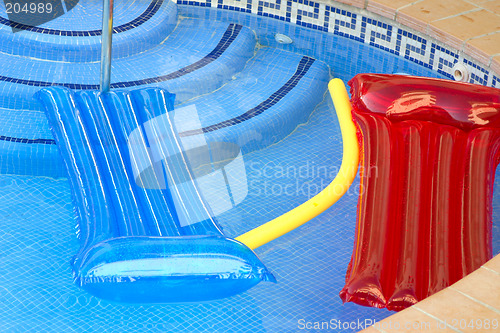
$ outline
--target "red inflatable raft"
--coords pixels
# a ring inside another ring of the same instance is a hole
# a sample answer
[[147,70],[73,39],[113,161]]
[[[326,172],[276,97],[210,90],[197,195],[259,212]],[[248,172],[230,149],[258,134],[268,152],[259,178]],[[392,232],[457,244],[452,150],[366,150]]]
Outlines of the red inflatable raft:
[[393,75],[361,74],[350,80],[353,114],[358,127],[358,134],[361,150],[361,177],[362,191],[359,199],[355,246],[346,277],[346,283],[340,295],[344,302],[351,301],[362,305],[399,310],[404,309],[446,287],[478,268],[492,256],[491,243],[491,204],[495,171],[499,161],[500,135],[500,89],[443,80]]

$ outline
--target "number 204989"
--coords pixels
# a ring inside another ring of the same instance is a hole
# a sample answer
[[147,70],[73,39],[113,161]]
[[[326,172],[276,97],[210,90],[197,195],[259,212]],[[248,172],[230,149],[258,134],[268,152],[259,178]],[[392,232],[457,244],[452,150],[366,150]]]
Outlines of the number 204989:
[[53,7],[51,3],[36,2],[28,3],[22,3],[24,4],[13,2],[6,2],[5,5],[7,14],[17,14],[24,13],[28,14],[29,13],[33,14],[37,13],[42,14],[50,13],[53,11]]

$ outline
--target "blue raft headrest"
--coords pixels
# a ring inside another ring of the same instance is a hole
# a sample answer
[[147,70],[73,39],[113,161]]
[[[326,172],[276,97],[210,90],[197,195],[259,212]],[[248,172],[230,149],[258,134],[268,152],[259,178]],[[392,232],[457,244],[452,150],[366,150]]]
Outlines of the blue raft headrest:
[[97,244],[87,251],[75,274],[76,283],[91,294],[104,299],[121,302],[144,303],[181,302],[203,301],[227,297],[244,291],[263,281],[276,281],[273,276],[260,261],[254,253],[244,245],[234,240],[218,236],[185,236],[183,237],[127,237],[111,239]]

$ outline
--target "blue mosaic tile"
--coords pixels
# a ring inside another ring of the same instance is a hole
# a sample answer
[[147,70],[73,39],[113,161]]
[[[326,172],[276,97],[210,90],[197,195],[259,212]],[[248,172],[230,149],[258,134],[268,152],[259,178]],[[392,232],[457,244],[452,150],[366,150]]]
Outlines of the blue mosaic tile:
[[492,86],[498,88],[500,88],[500,76],[494,75],[492,75],[493,80],[492,81]]
[[432,69],[436,70],[439,73],[450,79],[453,79],[452,70],[454,66],[458,61],[459,57],[458,54],[442,47],[432,42],[431,49],[431,53],[430,60],[431,58]]
[[398,33],[397,38],[399,42],[397,47],[397,51],[407,59],[418,64],[427,68],[432,68],[431,57],[430,58],[431,53],[426,39],[414,34],[398,28]]
[[[215,48],[208,54],[205,57],[194,63],[176,71],[165,75],[137,80],[111,83],[110,88],[125,88],[161,82],[178,78],[204,67],[216,60],[223,54],[236,38],[241,30],[243,26],[231,23]],[[61,86],[76,90],[99,90],[99,85],[97,84],[68,83],[66,82],[48,82],[33,80],[14,78],[0,75],[0,81],[38,87]]]
[[291,1],[285,0],[259,0],[257,3],[257,15],[272,18],[289,22],[291,21]]
[[196,6],[203,7],[211,7],[212,2],[210,1],[212,0],[207,0],[203,1],[203,0],[198,1],[182,0],[177,0],[177,4],[182,5]]
[[[329,17],[328,13],[322,8],[326,5],[307,1],[292,0],[292,8],[295,12],[296,9],[296,18],[294,22],[295,24],[313,29],[323,31],[328,31],[328,27]],[[299,10],[299,4],[301,5]]]
[[300,61],[294,74],[286,83],[257,106],[246,112],[238,116],[213,125],[193,131],[178,133],[182,137],[212,132],[223,128],[241,123],[261,114],[273,106],[286,96],[300,81],[307,72],[315,60],[305,56]]
[[472,83],[478,84],[485,85],[488,83],[488,71],[484,68],[480,66],[475,63],[468,60],[469,59],[464,59],[464,63],[468,66],[470,75],[469,82]]
[[[249,1],[239,6],[224,6],[227,10],[250,12],[255,13],[260,16],[272,18],[282,21],[294,23],[300,26],[316,30],[329,32],[353,40],[370,45],[396,55],[400,55],[411,61],[427,68],[433,69],[451,79],[451,69],[458,60],[457,51],[435,45],[432,41],[387,23],[374,18],[357,14],[341,8],[314,1],[304,0],[294,0],[290,1],[280,0],[272,0],[268,1],[262,0],[253,3]],[[489,71],[483,67],[484,71],[471,65],[474,61],[467,61],[472,71],[471,79],[476,83],[483,84],[488,84]],[[206,2],[190,2],[194,6],[205,6]],[[226,1],[239,2],[238,0],[219,0],[219,3]],[[179,4],[185,4],[185,1],[178,1]]]
[[4,141],[11,142],[29,144],[39,144],[56,145],[56,144],[55,140],[51,139],[29,139],[23,138],[9,137],[1,135],[0,137],[0,141]]
[[364,37],[368,39],[368,44],[386,51],[399,55],[399,51],[397,47],[397,38],[394,38],[393,33],[393,27],[382,22],[369,18],[363,17],[362,19],[366,37]]
[[252,8],[252,1],[250,0],[218,0],[217,4],[217,8],[222,9],[224,9],[234,11],[239,11],[243,12],[250,13]]
[[[11,21],[0,16],[0,24],[13,28],[36,33],[47,34],[59,36],[82,37],[97,36],[101,36],[101,30],[81,31],[62,30],[52,29],[30,26]],[[121,33],[136,28],[149,20],[159,9],[163,3],[163,0],[153,0],[144,12],[139,16],[133,20],[127,23],[114,28],[113,33]]]
[[361,42],[365,41],[366,23],[362,19],[358,19],[358,14],[352,13],[330,6],[326,6],[326,11],[330,14],[326,16],[330,19],[328,19],[328,31],[340,36],[344,37]]

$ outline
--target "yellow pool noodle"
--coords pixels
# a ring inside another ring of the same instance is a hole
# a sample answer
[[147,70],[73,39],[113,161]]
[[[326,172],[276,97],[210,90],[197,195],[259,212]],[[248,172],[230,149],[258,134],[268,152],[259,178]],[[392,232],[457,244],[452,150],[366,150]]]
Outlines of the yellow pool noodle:
[[336,111],[341,131],[343,143],[343,154],[341,166],[339,172],[330,184],[315,196],[299,206],[268,222],[235,238],[252,249],[255,249],[295,229],[309,221],[323,212],[339,200],[347,191],[351,185],[357,173],[359,161],[359,149],[355,126],[351,114],[351,106],[345,86],[342,80],[336,78],[330,81],[328,86]]

